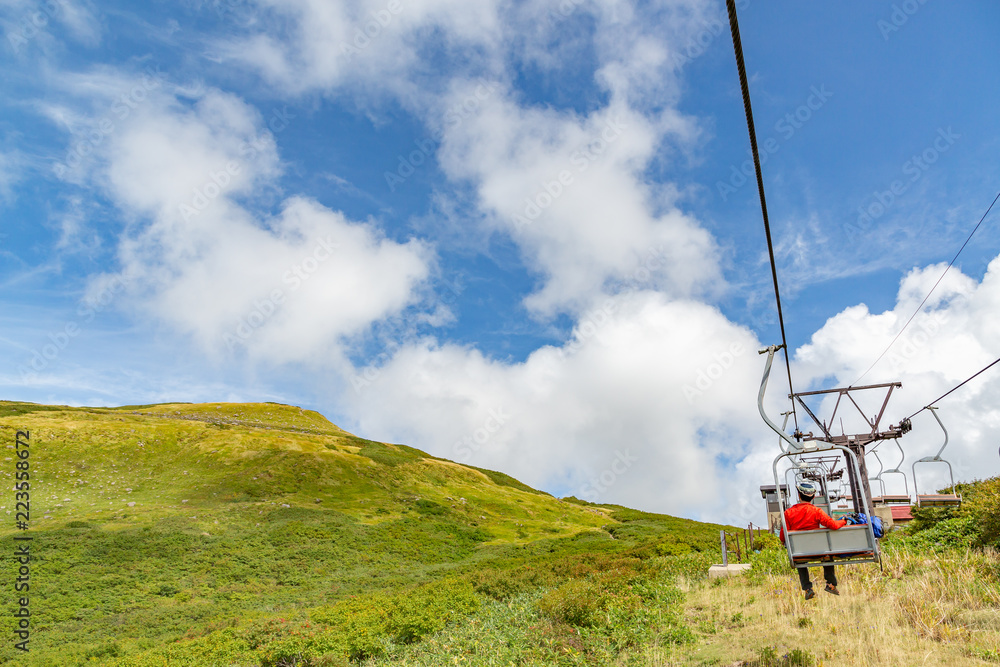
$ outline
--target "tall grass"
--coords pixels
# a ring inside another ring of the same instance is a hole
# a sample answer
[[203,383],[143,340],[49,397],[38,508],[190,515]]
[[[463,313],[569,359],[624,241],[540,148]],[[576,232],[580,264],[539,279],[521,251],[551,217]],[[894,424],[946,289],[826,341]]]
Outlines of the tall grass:
[[891,543],[884,549],[882,567],[869,564],[838,568],[840,597],[821,592],[822,574],[818,568],[811,571],[818,595],[806,602],[794,572],[783,563],[784,554],[776,549],[756,556],[754,566],[759,572],[744,578],[695,583],[688,592],[687,622],[698,630],[702,643],[692,651],[658,656],[670,664],[766,664],[772,653],[779,660],[798,651],[799,660],[818,665],[952,665],[1000,663],[1000,556],[995,550],[951,549],[937,554]]

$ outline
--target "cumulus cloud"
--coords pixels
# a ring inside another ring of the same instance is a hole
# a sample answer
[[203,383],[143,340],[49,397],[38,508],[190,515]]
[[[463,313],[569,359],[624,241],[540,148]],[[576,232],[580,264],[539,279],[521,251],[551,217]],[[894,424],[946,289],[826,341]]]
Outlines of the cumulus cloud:
[[570,342],[560,347],[544,346],[516,365],[489,358],[474,349],[425,340],[403,347],[381,368],[358,376],[350,398],[364,433],[417,446],[441,456],[507,472],[535,486],[602,502],[615,502],[691,515],[721,512],[718,479],[726,474],[727,461],[742,458],[758,425],[755,421],[754,388],[760,378],[755,336],[732,323],[711,306],[688,300],[670,300],[657,292],[643,291],[603,299],[587,309]]
[[[494,228],[508,234],[520,245],[529,265],[543,275],[542,289],[526,298],[527,307],[547,317],[560,311],[578,313],[581,306],[608,288],[608,281],[621,280],[635,270],[649,251],[657,251],[664,261],[654,286],[676,296],[688,296],[721,283],[714,241],[695,219],[677,209],[672,202],[657,201],[653,187],[643,181],[642,172],[648,165],[665,128],[622,105],[614,105],[584,117],[552,110],[522,109],[508,99],[486,99],[478,113],[446,129],[439,158],[444,171],[457,180],[472,179],[476,184],[480,207],[490,216]],[[681,134],[691,132],[690,125],[679,119],[668,130]],[[456,92],[455,102],[473,95],[477,88]],[[653,211],[658,202],[662,212]]]
[[432,48],[450,51],[485,48],[492,52],[501,32],[497,14],[498,2],[467,3],[456,0],[425,0],[407,3],[400,0],[370,0],[342,3],[330,3],[319,0],[263,0],[257,4],[271,20],[259,22],[264,26],[287,25],[288,33],[280,34],[268,30],[226,41],[216,45],[223,57],[248,64],[259,71],[270,83],[290,92],[301,92],[312,89],[331,89],[349,82],[379,95],[388,88],[400,93],[416,89],[407,76],[425,68],[424,58]]
[[[273,363],[309,361],[342,362],[347,340],[366,332],[373,323],[395,315],[417,299],[417,288],[427,277],[434,258],[428,246],[415,240],[401,243],[385,238],[373,221],[355,222],[308,199],[290,196],[275,216],[252,211],[254,192],[272,185],[282,171],[274,135],[260,114],[236,96],[210,89],[187,101],[156,85],[144,86],[143,99],[121,104],[120,117],[104,125],[106,132],[93,141],[78,165],[65,167],[68,178],[85,171],[133,221],[122,236],[119,249],[120,271],[93,278],[88,295],[103,293],[112,283],[130,295],[134,309],[192,337],[207,353],[242,353]],[[96,90],[135,91],[127,82],[119,86],[95,85]]]

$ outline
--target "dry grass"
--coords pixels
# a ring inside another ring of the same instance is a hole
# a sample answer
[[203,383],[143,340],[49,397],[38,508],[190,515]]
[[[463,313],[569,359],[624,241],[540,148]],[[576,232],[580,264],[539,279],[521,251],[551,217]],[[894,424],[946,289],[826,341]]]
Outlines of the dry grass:
[[809,652],[820,666],[983,665],[1000,663],[1000,554],[994,551],[971,551],[929,556],[897,550],[884,555],[884,569],[872,564],[838,568],[841,597],[822,592],[822,570],[810,571],[818,594],[812,601],[805,601],[794,572],[787,570],[778,574],[690,584],[688,590],[685,618],[702,639],[698,644],[681,649],[655,648],[648,655],[648,665],[757,665],[761,652],[770,647],[779,657],[797,649]]

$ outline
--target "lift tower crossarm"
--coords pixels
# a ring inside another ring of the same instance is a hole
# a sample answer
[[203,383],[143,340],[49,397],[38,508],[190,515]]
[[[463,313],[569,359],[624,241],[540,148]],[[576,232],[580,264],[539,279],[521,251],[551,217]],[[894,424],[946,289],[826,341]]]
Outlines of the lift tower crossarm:
[[[851,489],[857,512],[864,503],[859,503],[860,496],[867,499],[872,497],[865,460],[865,447],[874,442],[885,440],[897,440],[911,429],[909,419],[904,419],[897,425],[891,425],[885,430],[879,430],[879,425],[883,417],[889,400],[894,389],[902,386],[900,382],[887,383],[794,393],[789,394],[789,398],[800,405],[821,430],[821,435],[817,438],[811,433],[802,436],[808,439],[814,439],[850,449],[856,455],[860,475],[855,477],[854,470],[848,467]],[[868,433],[833,435],[825,422],[821,421],[804,401],[804,397],[827,395],[837,394],[837,398],[829,424],[833,423],[842,401],[845,397],[858,411],[870,429]],[[851,392],[885,388],[886,395],[876,416],[869,418],[855,400]]]
[[[868,444],[872,442],[899,438],[910,430],[907,420],[903,420],[898,426],[892,425],[885,431],[879,431],[879,426],[889,400],[894,389],[901,386],[900,382],[889,383],[822,390],[790,394],[789,398],[799,403],[822,431],[824,436],[816,439],[837,444],[845,444],[849,442],[858,441]],[[803,397],[830,394],[839,394],[829,423],[833,423],[841,401],[845,396],[853,404],[867,424],[872,428],[868,434],[845,435],[837,436],[832,435],[826,426],[811,410],[803,400]],[[851,392],[869,389],[887,389],[885,398],[877,415],[873,418],[868,418],[852,396]]]

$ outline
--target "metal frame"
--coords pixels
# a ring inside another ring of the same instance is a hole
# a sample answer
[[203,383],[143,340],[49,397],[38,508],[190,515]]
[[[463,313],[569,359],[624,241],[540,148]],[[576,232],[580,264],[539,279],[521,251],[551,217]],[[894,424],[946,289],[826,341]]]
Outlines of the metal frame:
[[[894,441],[901,454],[901,459],[895,468],[886,469],[879,473],[878,477],[880,481],[883,481],[883,489],[884,491],[884,482],[881,478],[886,474],[901,474],[904,479],[904,488],[908,497],[909,497],[908,483],[906,474],[900,468],[905,460],[905,453],[898,440]],[[886,495],[883,490],[883,496]]]
[[[917,506],[921,507],[925,505],[932,506],[957,506],[961,504],[962,500],[961,496],[956,493],[956,486],[951,464],[940,456],[948,445],[949,439],[947,431],[937,414],[937,407],[927,406],[944,433],[944,442],[942,446],[934,456],[926,457],[919,459],[912,464],[912,468]],[[952,490],[951,497],[934,494],[928,494],[923,497],[929,500],[921,501],[915,469],[918,463],[945,463],[948,467]],[[939,500],[930,500],[934,496]]]
[[881,493],[880,497],[884,497],[886,494],[885,482],[880,478],[884,470],[884,466],[874,447],[870,453],[874,455],[879,464],[879,473],[874,476],[868,478],[869,484],[873,481],[879,482],[881,489]]

